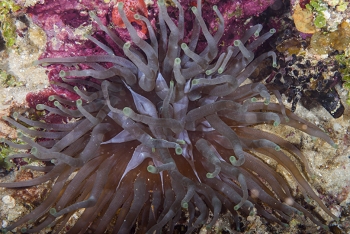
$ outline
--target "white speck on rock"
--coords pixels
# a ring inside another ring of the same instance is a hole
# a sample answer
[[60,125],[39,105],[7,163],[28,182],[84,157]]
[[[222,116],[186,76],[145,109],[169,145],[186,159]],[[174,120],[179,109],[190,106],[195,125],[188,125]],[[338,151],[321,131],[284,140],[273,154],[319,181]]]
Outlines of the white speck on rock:
[[338,123],[334,123],[333,126],[334,131],[339,132],[342,130],[342,126]]
[[333,214],[337,217],[340,217],[341,215],[341,207],[339,205],[335,205],[331,207],[330,208],[330,209],[332,213]]
[[12,197],[8,195],[7,195],[3,197],[2,200],[5,205],[9,208],[14,208],[16,204],[15,199]]
[[8,226],[8,222],[5,220],[3,220],[2,223],[2,228],[6,228]]

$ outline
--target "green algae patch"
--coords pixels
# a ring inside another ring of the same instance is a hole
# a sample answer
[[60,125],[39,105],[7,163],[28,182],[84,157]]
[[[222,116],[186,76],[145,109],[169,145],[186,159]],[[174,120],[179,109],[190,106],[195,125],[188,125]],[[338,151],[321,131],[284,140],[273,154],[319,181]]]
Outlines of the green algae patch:
[[13,46],[15,42],[16,38],[16,27],[14,23],[14,20],[12,16],[12,13],[17,11],[20,10],[20,6],[16,5],[12,0],[4,0],[0,2],[0,28],[2,36],[6,42],[6,46],[7,48]]
[[[341,66],[340,67],[340,71],[342,74],[342,80],[344,81],[343,86],[343,87],[349,91],[350,91],[350,58],[344,54],[340,54],[335,56],[336,60],[338,61]],[[350,92],[349,93],[346,101],[347,105],[350,105]]]
[[3,87],[17,87],[25,85],[21,82],[17,81],[17,80],[13,75],[9,74],[5,71],[0,69],[0,85]]

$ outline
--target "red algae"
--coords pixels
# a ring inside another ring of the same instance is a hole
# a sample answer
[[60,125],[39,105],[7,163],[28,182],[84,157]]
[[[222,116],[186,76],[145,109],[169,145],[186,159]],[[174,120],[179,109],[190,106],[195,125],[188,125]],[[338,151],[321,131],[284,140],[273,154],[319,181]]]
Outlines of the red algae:
[[306,9],[306,5],[310,3],[310,0],[300,0],[299,4],[302,9]]
[[[126,0],[122,1],[124,4],[125,13],[127,18],[131,23],[135,23],[141,27],[141,30],[136,31],[141,38],[145,38],[148,31],[146,25],[142,20],[138,20],[134,18],[134,14],[139,14],[146,17],[148,16],[148,12],[147,7],[144,1],[145,0]],[[112,21],[114,25],[118,27],[125,28],[125,25],[122,20],[119,14],[117,5],[115,5],[112,11]]]

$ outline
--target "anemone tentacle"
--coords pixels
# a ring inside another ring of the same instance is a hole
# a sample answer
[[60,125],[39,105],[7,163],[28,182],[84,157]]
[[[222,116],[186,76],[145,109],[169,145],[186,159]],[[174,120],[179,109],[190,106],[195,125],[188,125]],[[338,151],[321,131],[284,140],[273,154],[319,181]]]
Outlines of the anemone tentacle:
[[[75,211],[83,209],[81,216],[67,233],[83,233],[88,230],[97,233],[128,233],[137,224],[139,233],[159,233],[166,225],[171,233],[184,210],[188,212],[188,233],[202,225],[213,226],[224,211],[229,210],[237,221],[238,214],[245,216],[257,213],[270,221],[284,225],[293,215],[302,213],[318,225],[324,224],[293,200],[287,181],[272,168],[259,158],[261,154],[276,161],[290,173],[300,187],[306,199],[312,198],[331,218],[336,218],[320,200],[306,179],[306,175],[297,168],[285,152],[298,159],[307,172],[311,173],[306,157],[294,146],[281,138],[252,127],[262,123],[288,125],[320,138],[334,146],[334,142],[323,132],[284,108],[277,91],[267,89],[263,84],[254,83],[241,85],[264,59],[271,57],[275,67],[276,55],[271,51],[254,58],[254,50],[274,33],[274,29],[259,37],[262,25],[255,25],[221,55],[217,45],[223,33],[225,21],[215,5],[213,9],[219,19],[217,31],[212,36],[202,17],[200,0],[191,10],[195,17],[189,42],[184,33],[184,11],[178,1],[173,0],[179,11],[178,18],[175,22],[169,15],[164,0],[159,0],[159,29],[154,29],[147,18],[139,15],[134,17],[144,21],[148,28],[149,40],[141,39],[123,12],[123,3],[118,3],[118,10],[132,41],[124,42],[91,11],[90,16],[105,34],[112,39],[124,53],[120,55],[91,36],[87,37],[109,54],[66,58],[48,58],[40,60],[36,64],[63,64],[71,69],[60,71],[62,81],[54,84],[80,96],[76,102],[54,95],[50,97],[56,107],[40,104],[36,108],[61,117],[78,118],[76,122],[64,124],[51,124],[30,120],[16,113],[13,117],[5,117],[6,121],[21,131],[20,137],[27,144],[19,145],[2,140],[12,147],[28,151],[11,156],[14,158],[31,158],[52,162],[42,168],[27,166],[30,170],[47,171],[45,175],[28,182],[0,183],[0,187],[19,187],[35,185],[49,180],[53,181],[53,188],[47,199],[30,213],[6,228],[10,230],[34,220],[37,226],[28,225],[24,232],[35,233],[48,226],[53,227],[55,234],[61,231]],[[206,41],[206,47],[201,50],[197,48],[199,39]],[[70,68],[81,63],[90,68],[82,70]],[[270,103],[270,95],[276,95],[280,103]],[[273,209],[272,214],[264,210],[265,206]],[[31,138],[44,138],[48,141],[35,141]],[[68,178],[73,172],[77,172],[73,178]],[[247,43],[253,36],[254,42]]]

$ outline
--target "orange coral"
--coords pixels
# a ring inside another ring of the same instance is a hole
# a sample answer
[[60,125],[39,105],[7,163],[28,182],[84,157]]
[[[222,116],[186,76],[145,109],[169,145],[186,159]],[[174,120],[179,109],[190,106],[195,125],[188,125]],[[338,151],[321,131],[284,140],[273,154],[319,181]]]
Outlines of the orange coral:
[[[124,9],[127,18],[131,23],[133,22],[141,26],[141,30],[137,30],[138,34],[141,38],[144,38],[147,32],[148,32],[146,24],[141,20],[136,20],[134,17],[135,14],[139,14],[144,16],[147,17],[148,15],[148,11],[145,3],[144,0],[123,0],[124,6],[123,11]],[[119,14],[117,5],[115,5],[112,12],[112,22],[118,27],[125,28],[125,25],[122,20]]]

